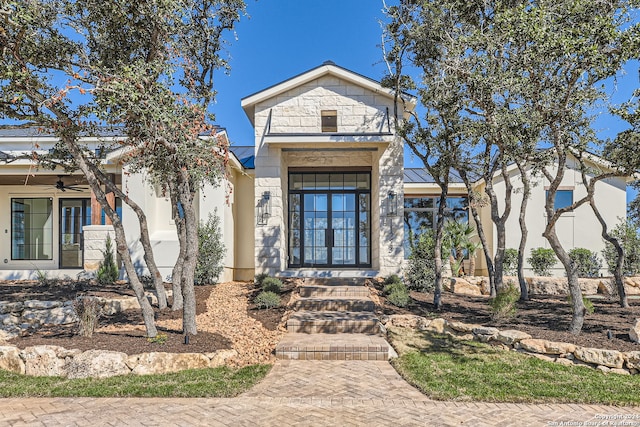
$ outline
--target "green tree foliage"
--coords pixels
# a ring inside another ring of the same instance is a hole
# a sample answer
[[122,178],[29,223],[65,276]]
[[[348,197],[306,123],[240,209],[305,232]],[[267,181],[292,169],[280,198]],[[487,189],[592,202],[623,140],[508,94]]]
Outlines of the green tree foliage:
[[[70,159],[64,166],[81,170],[114,225],[119,254],[142,307],[148,336],[156,335],[151,307],[147,303],[128,252],[121,221],[106,200],[104,187],[130,205],[141,219],[142,213],[123,192],[112,183],[100,168],[100,160],[92,149],[84,144],[80,136],[95,134],[100,126],[118,126],[129,138],[105,141],[102,150],[121,149],[132,172],[144,170],[148,178],[168,193],[172,203],[181,249],[174,271],[174,302],[183,301],[183,330],[189,334],[196,334],[194,278],[198,255],[198,223],[195,208],[198,190],[205,184],[217,185],[226,172],[227,150],[225,139],[217,137],[209,109],[215,98],[213,79],[215,70],[229,68],[221,54],[225,41],[223,35],[232,29],[246,8],[243,0],[93,1],[89,0],[8,0],[1,3],[0,44],[2,51],[0,66],[0,118],[13,120],[12,126],[33,126],[54,131],[60,142],[54,151],[55,159]],[[141,239],[145,252],[145,261],[150,269],[154,264],[148,239]],[[141,235],[147,233],[146,220],[140,219]],[[155,273],[156,284],[162,279]]]
[[196,268],[194,280],[196,284],[216,284],[219,276],[223,269],[223,263],[225,252],[226,252],[220,228],[220,219],[217,214],[210,213],[207,222],[201,223],[198,229],[198,237],[199,243],[198,260]]

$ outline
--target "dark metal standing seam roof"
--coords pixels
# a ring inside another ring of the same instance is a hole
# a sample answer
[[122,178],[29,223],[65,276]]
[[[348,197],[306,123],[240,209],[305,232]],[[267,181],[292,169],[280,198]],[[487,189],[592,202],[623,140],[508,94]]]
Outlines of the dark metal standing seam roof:
[[[404,183],[435,183],[434,179],[425,168],[404,168]],[[463,182],[459,175],[452,171],[450,173],[449,182],[452,183],[463,183]]]
[[244,168],[249,169],[255,169],[255,165],[254,163],[255,157],[254,153],[255,147],[253,146],[230,146],[229,151],[237,158]]

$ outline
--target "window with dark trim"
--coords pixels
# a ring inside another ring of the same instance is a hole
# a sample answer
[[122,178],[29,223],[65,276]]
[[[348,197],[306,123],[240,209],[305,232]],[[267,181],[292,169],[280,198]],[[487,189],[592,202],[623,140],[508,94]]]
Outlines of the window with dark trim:
[[[571,206],[573,203],[573,190],[556,190],[554,202],[554,209],[556,210]],[[548,196],[548,189],[544,195]]]
[[[417,240],[417,237],[426,230],[435,229],[439,201],[439,197],[412,196],[405,196],[404,201],[404,250],[405,258],[409,257],[413,246]],[[469,218],[467,197],[457,197],[453,196],[447,198],[446,202],[445,215],[446,219],[463,223],[467,223]]]
[[53,259],[53,202],[51,198],[11,198],[11,258],[14,260],[49,260]]
[[337,110],[321,110],[321,128],[322,132],[337,132]]

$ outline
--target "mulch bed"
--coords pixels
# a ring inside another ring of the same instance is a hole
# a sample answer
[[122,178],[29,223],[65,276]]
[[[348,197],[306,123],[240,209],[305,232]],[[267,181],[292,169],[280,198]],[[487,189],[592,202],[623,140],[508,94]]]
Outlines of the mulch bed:
[[[530,301],[518,304],[516,317],[498,322],[492,320],[488,296],[468,296],[444,292],[442,296],[443,307],[441,311],[435,311],[433,303],[433,294],[411,292],[412,302],[407,308],[398,308],[387,302],[383,296],[379,296],[384,303],[382,310],[382,314],[414,314],[427,317],[440,317],[449,320],[496,327],[502,330],[514,329],[529,333],[533,338],[572,343],[585,347],[600,348],[624,351],[640,351],[640,344],[631,342],[628,333],[635,319],[640,317],[640,299],[630,299],[631,309],[622,309],[616,301],[601,299],[593,299],[595,312],[586,316],[582,332],[577,336],[567,332],[571,318],[571,307],[564,296],[534,296]],[[609,340],[606,334],[609,330],[613,337]]]
[[[107,331],[96,331],[91,338],[83,337],[76,334],[77,329],[75,325],[45,326],[26,336],[12,339],[8,342],[21,348],[38,345],[53,345],[71,349],[89,350],[94,349],[123,352],[129,355],[148,352],[194,353],[199,352],[205,353],[232,348],[232,343],[226,338],[218,334],[201,331],[196,335],[189,337],[189,344],[185,345],[183,331],[158,327],[158,332],[167,338],[160,340],[148,340],[145,336],[142,317],[139,310],[128,310],[109,316],[101,316],[100,327],[110,326]],[[121,282],[107,287],[88,282],[60,281],[46,286],[34,281],[17,281],[0,283],[0,301],[19,301],[34,300],[63,301],[72,300],[79,294],[115,298],[134,295],[128,284]],[[280,322],[285,309],[258,310],[251,305],[246,314],[261,322],[268,330],[275,330]],[[207,301],[215,285],[195,286],[196,296],[196,313],[201,314],[207,310]],[[173,311],[169,308],[162,311],[154,307],[156,321],[182,318],[182,311]],[[283,306],[288,300],[290,291],[283,295]],[[170,290],[170,284],[165,285]]]

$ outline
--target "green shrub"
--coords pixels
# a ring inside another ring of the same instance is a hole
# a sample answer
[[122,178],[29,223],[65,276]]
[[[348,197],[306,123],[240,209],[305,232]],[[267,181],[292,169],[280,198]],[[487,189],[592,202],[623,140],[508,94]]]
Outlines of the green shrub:
[[78,335],[85,337],[92,337],[93,333],[98,325],[99,319],[102,313],[102,304],[98,298],[86,296],[77,296],[72,304],[78,318]]
[[503,262],[503,270],[505,274],[515,276],[517,273],[518,249],[509,248],[505,250]]
[[266,292],[278,293],[282,292],[283,286],[283,285],[282,281],[276,278],[270,277],[266,277],[262,282],[262,290]]
[[387,284],[383,289],[383,294],[388,295],[396,291],[407,292],[408,292],[406,285],[401,282],[394,282]]
[[411,245],[411,254],[407,266],[406,272],[407,286],[413,290],[423,292],[429,292],[433,290],[435,286],[435,257],[434,253],[435,245],[434,233],[432,229],[426,230],[415,238],[410,239]]
[[220,229],[220,220],[217,214],[210,214],[206,223],[201,223],[198,227],[198,232],[199,254],[196,267],[194,279],[194,283],[199,285],[206,284],[213,284],[217,283],[218,277],[222,271],[223,267],[222,265],[225,249]]
[[257,308],[262,309],[268,309],[280,306],[281,301],[280,296],[273,292],[266,291],[262,291],[255,297],[254,302]]
[[410,303],[411,298],[407,290],[402,291],[398,289],[396,289],[387,296],[387,300],[392,304],[398,307],[405,307]]
[[579,277],[598,277],[600,268],[602,267],[602,263],[597,254],[585,248],[575,248],[570,250],[568,254],[571,259],[577,266],[577,272]]
[[514,317],[517,312],[517,306],[516,304],[520,296],[520,293],[513,283],[509,282],[506,288],[499,290],[494,298],[490,299],[489,304],[491,308],[491,316],[493,320],[500,320]]
[[261,274],[257,274],[255,277],[254,283],[258,286],[262,286],[263,281],[270,276],[266,273],[259,273]]
[[39,269],[36,266],[36,278],[40,286],[48,287],[53,285],[56,283],[56,279],[53,279],[49,278],[49,272],[47,271],[43,271]]
[[105,242],[105,249],[102,251],[103,259],[100,263],[96,275],[97,283],[103,286],[108,286],[113,284],[119,277],[119,271],[114,258],[112,241],[110,236],[108,233]]
[[390,276],[385,279],[384,284],[385,286],[388,285],[395,283],[402,283],[402,279],[397,275],[395,274]]
[[[595,308],[592,301],[584,296],[582,296],[583,305],[584,305],[586,313],[588,314],[592,314],[595,312]],[[572,306],[572,299],[571,295],[567,295],[567,301],[570,306]]]
[[557,263],[557,259],[553,250],[554,249],[538,247],[540,248],[531,249],[531,257],[528,258],[527,261],[531,266],[535,274],[539,276],[550,276],[550,269]]
[[[618,240],[625,251],[625,257],[623,267],[623,275],[628,276],[635,276],[640,274],[640,236],[638,233],[637,224],[631,220],[627,220],[620,223],[609,233]],[[617,261],[617,253],[614,246],[610,242],[605,242],[606,246],[602,253],[608,268],[612,274]]]

